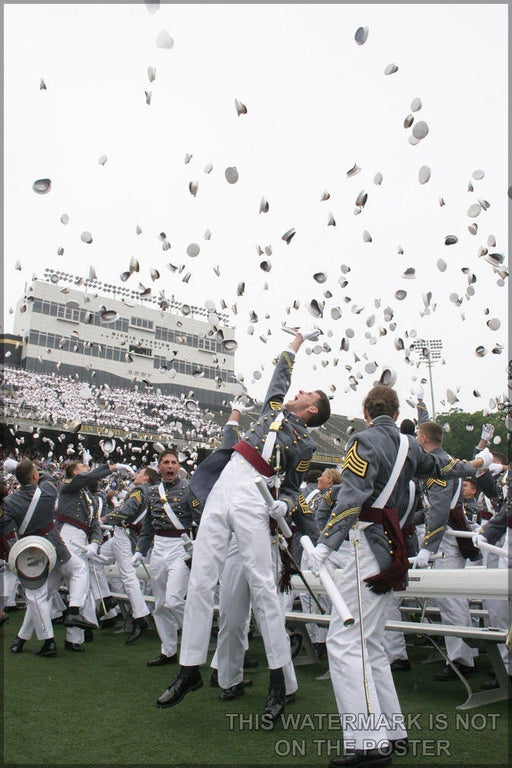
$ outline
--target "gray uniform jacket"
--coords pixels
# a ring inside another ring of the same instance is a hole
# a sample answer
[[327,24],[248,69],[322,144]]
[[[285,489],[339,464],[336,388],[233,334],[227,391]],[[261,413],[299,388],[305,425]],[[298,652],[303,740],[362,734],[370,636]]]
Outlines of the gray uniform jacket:
[[[272,424],[277,427],[276,440],[269,462],[270,466],[276,471],[277,448],[279,447],[281,484],[279,498],[287,503],[290,514],[300,506],[306,514],[310,513],[300,488],[304,473],[308,470],[316,445],[309,435],[305,421],[283,407],[284,398],[290,386],[294,360],[294,354],[284,351],[280,356],[274,370],[259,417],[241,438],[261,455]],[[221,448],[201,463],[191,479],[191,488],[202,504],[231,456],[231,449]],[[276,419],[280,412],[284,413],[282,420],[277,424]]]
[[[342,481],[335,505],[318,541],[333,549],[339,548],[358,519],[363,505],[371,507],[385,486],[394,466],[400,441],[400,434],[397,425],[391,417],[382,415],[370,422],[366,430],[352,435],[349,439],[345,456],[342,463]],[[397,509],[399,520],[405,514],[409,500],[409,481],[416,476],[421,478],[442,477],[444,471],[455,471],[454,465],[443,469],[440,459],[424,451],[412,436],[407,436],[409,446],[406,460],[386,507]],[[364,533],[382,571],[391,565],[391,543],[382,525],[375,523],[365,528]],[[459,467],[461,474],[467,474],[466,464],[464,470]]]
[[[467,462],[461,462],[452,458],[441,446],[431,451],[430,455],[438,459],[443,469],[443,477],[431,476],[424,483],[424,488],[428,502],[425,518],[425,534],[422,546],[433,553],[437,552],[447,526],[451,503],[457,507],[462,506],[463,498],[463,489],[459,477],[475,476],[475,469]],[[454,470],[450,476],[445,473],[449,470]],[[454,502],[457,487],[460,487],[457,496]]]
[[88,485],[109,475],[111,471],[107,465],[102,465],[88,472],[79,473],[70,479],[66,479],[60,489],[58,499],[57,519],[60,530],[65,523],[75,525],[87,533],[89,542],[102,543],[103,537],[100,521],[96,515],[97,504],[95,504],[94,496],[88,489]]
[[[164,532],[177,530],[169,518],[164,508],[159,489],[159,485],[148,486],[147,510],[137,542],[136,551],[140,551],[145,556],[153,543],[154,535]],[[188,480],[179,478],[172,482],[163,483],[167,500],[172,510],[177,517],[187,533],[199,516],[200,510],[200,503],[193,495],[190,489]]]
[[[58,493],[56,481],[44,480],[39,483],[41,494],[28,526],[22,536],[35,535],[44,536],[52,543],[56,550],[58,561],[65,564],[70,558],[70,552],[60,537],[58,526],[51,526],[55,519],[55,505]],[[28,485],[22,485],[13,493],[4,498],[0,514],[0,537],[12,531],[18,532],[37,487],[36,483]]]
[[148,501],[149,499],[151,486],[147,484],[133,486],[124,500],[116,509],[107,515],[107,523],[111,525],[119,525],[126,528],[133,526],[137,520],[136,525],[142,526],[142,522],[147,510]]
[[324,529],[331,515],[333,509],[336,504],[341,485],[342,484],[334,484],[321,495],[320,499],[315,511],[315,519],[320,531]]

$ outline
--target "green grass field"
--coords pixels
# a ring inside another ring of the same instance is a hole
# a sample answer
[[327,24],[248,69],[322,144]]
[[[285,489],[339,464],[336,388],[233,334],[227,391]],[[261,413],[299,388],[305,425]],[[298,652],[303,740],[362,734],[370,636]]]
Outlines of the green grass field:
[[[261,639],[251,641],[251,654],[260,660],[259,668],[245,671],[255,684],[234,702],[219,702],[217,689],[209,687],[210,668],[203,667],[204,688],[189,694],[178,707],[161,710],[156,707],[156,700],[174,676],[175,667],[146,668],[146,661],[159,653],[159,640],[153,629],[132,646],[124,645],[126,634],[112,628],[95,632],[95,641],[87,644],[82,655],[63,650],[64,628],[56,627],[58,654],[56,658],[39,658],[33,654],[42,644],[33,637],[19,656],[9,653],[9,644],[21,623],[21,611],[10,615],[10,621],[1,631],[3,643],[3,757],[6,768],[17,766],[271,766],[286,768],[290,766],[327,766],[331,757],[342,753],[331,681],[315,679],[326,670],[326,663],[297,666],[299,686],[296,703],[286,709],[287,720],[265,731],[260,718],[267,687],[267,672]],[[416,768],[442,766],[509,766],[508,706],[506,702],[464,712],[455,709],[467,697],[460,681],[434,682],[433,673],[442,667],[442,662],[431,664],[421,663],[432,651],[427,647],[410,647],[413,670],[394,674],[404,714],[408,717],[411,751],[406,757],[393,757],[394,766]],[[478,673],[470,678],[475,691],[488,676],[489,665],[484,654],[478,659]]]

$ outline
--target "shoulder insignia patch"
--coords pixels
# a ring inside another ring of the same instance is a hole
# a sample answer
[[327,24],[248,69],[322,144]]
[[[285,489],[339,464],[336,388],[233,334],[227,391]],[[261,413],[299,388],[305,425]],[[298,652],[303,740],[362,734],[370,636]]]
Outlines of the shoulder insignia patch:
[[196,507],[200,506],[200,503],[198,499],[194,497],[191,502],[192,506],[192,507]]
[[312,512],[306,501],[305,497],[301,492],[298,497],[298,503],[301,510],[304,515],[308,515],[312,514]]
[[142,500],[142,492],[138,489],[133,491],[130,493],[130,498],[134,498],[135,499],[139,502]]
[[282,409],[283,405],[283,403],[279,401],[269,401],[269,405],[272,410],[274,411],[278,411]]
[[295,469],[296,472],[303,473],[307,472],[309,468],[311,460],[309,459],[307,460],[301,460],[297,465]]
[[443,488],[447,488],[447,481],[434,478],[430,478],[426,481],[426,485],[427,489],[430,489],[434,484],[438,485]]
[[448,464],[442,468],[442,472],[448,472],[457,464],[458,460],[453,458],[450,458],[450,460]]
[[358,476],[364,478],[366,474],[368,466],[368,462],[362,459],[357,452],[358,441],[356,439],[344,458],[342,464],[342,471],[348,469]]

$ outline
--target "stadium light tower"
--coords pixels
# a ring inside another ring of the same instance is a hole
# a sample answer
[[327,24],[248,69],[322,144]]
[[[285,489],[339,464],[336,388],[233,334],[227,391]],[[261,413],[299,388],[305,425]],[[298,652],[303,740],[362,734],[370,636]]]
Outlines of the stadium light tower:
[[433,366],[441,357],[441,352],[443,345],[442,340],[438,339],[428,340],[421,339],[413,343],[411,350],[418,359],[419,365],[424,364],[428,366],[430,388],[432,409],[432,418],[434,421],[436,417],[435,404],[432,371]]

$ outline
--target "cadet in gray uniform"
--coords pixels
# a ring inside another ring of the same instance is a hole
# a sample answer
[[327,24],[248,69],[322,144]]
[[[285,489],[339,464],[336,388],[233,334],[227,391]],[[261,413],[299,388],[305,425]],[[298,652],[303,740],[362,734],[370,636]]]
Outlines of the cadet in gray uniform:
[[177,662],[178,629],[182,626],[186,595],[190,572],[188,562],[189,556],[185,549],[181,535],[189,532],[199,515],[200,504],[191,494],[188,481],[179,477],[180,467],[176,451],[166,450],[159,455],[158,470],[162,481],[148,489],[147,508],[132,563],[136,568],[153,544],[149,568],[155,604],[153,616],[161,642],[161,650],[157,657],[147,662],[147,666],[160,666]]
[[90,587],[90,579],[87,560],[98,554],[99,548],[102,541],[102,532],[100,522],[96,516],[93,496],[89,489],[90,485],[107,476],[117,469],[122,469],[125,465],[102,465],[92,470],[85,464],[75,461],[67,465],[65,472],[65,480],[59,491],[56,517],[59,533],[71,552],[81,558],[87,566],[87,596],[83,608],[84,622],[77,621],[71,606],[63,622],[67,628],[64,648],[71,651],[83,651],[84,629],[98,627],[96,616],[95,603]]
[[[335,468],[326,468],[319,476],[317,482],[318,493],[309,501],[306,495],[306,500],[312,509],[317,527],[317,533],[314,538],[310,537],[315,542],[320,532],[325,526],[340,487],[341,477],[340,473]],[[320,661],[326,654],[326,644],[327,628],[319,626],[315,623],[308,623],[306,628]],[[316,613],[317,609],[309,593],[301,592],[300,597],[303,613]],[[326,595],[320,595],[318,599],[327,614],[331,613],[332,603]],[[303,571],[309,569],[309,559],[306,552],[302,550],[301,567]],[[342,564],[333,553],[330,562],[334,568],[341,568]]]
[[[220,580],[219,589],[219,628],[216,651],[211,666],[218,671],[218,683],[221,689],[218,697],[224,701],[236,698],[244,693],[245,687],[252,685],[252,681],[243,679],[244,656],[248,646],[247,636],[251,611],[250,598],[250,590],[242,558],[237,545],[236,537],[233,533]],[[222,448],[231,447],[239,441],[239,421],[241,413],[253,409],[244,407],[241,403],[234,401],[228,422],[224,425]],[[298,686],[293,663],[291,660],[283,669],[285,685],[285,703],[290,703],[295,700],[295,694]],[[298,525],[303,528],[299,513],[303,508],[294,512]],[[269,518],[269,547],[271,544],[271,524],[275,522]],[[275,562],[276,552],[272,550],[273,572],[276,572]],[[281,562],[276,570],[280,571]]]
[[[198,467],[191,480],[192,490],[200,500],[207,498],[194,548],[194,553],[183,627],[179,675],[159,699],[156,705],[163,707],[175,705],[190,691],[203,686],[199,666],[206,661],[213,615],[215,590],[224,565],[231,536],[235,532],[250,589],[252,606],[263,637],[270,673],[270,688],[263,715],[271,721],[278,720],[284,708],[285,692],[283,668],[291,660],[290,645],[284,625],[279,598],[275,586],[268,536],[268,515],[292,514],[299,503],[300,486],[316,446],[308,434],[308,426],[317,426],[325,422],[331,413],[327,396],[321,391],[306,392],[301,390],[293,400],[282,403],[290,385],[295,354],[305,339],[317,339],[320,332],[301,328],[288,349],[280,354],[259,417],[233,449],[218,450]],[[257,477],[275,478],[277,466],[284,475],[278,500],[268,509],[255,483]]]
[[[466,559],[477,560],[482,556],[469,539],[454,539],[450,536],[444,536],[446,529],[470,531],[470,527],[462,509],[463,497],[462,479],[439,478],[434,476],[427,479],[423,484],[428,501],[425,522],[425,533],[418,558],[418,566],[425,565],[424,559],[439,550],[444,554],[443,558],[436,561],[434,565],[435,570],[446,569],[465,568]],[[439,460],[443,467],[448,467],[455,461],[442,447],[443,430],[440,425],[427,421],[419,424],[417,438],[418,442],[424,449]],[[472,626],[468,599],[451,597],[437,599],[437,604],[440,610],[442,623],[466,626]],[[474,671],[474,660],[477,650],[472,648],[460,638],[446,636],[445,640],[448,659],[456,664],[465,675]],[[439,681],[455,678],[456,674],[450,665],[446,664],[443,670],[434,674],[434,678]],[[472,468],[468,475],[476,473]]]
[[71,553],[60,536],[58,528],[55,524],[55,506],[58,492],[56,482],[46,473],[40,473],[32,461],[24,459],[17,465],[15,473],[20,486],[17,491],[4,498],[2,506],[3,513],[0,517],[0,537],[14,530],[19,538],[30,535],[42,536],[50,541],[56,550],[57,562],[45,585],[38,590],[26,590],[27,608],[23,624],[10,649],[14,653],[20,653],[26,640],[31,638],[34,628],[39,639],[46,641],[37,654],[41,656],[56,656],[56,647],[53,634],[49,599],[62,575],[68,579],[70,609],[76,622],[85,622],[79,611],[85,601],[87,592],[87,571],[81,559]]
[[145,617],[149,615],[149,610],[145,601],[132,561],[133,551],[136,545],[136,539],[141,533],[143,521],[146,515],[151,486],[155,486],[159,481],[159,474],[152,467],[145,467],[136,474],[133,482],[133,486],[123,503],[106,517],[106,522],[114,526],[113,535],[106,544],[102,545],[101,552],[102,556],[111,557],[117,562],[121,579],[125,590],[130,602],[133,621],[133,628],[124,643],[132,644],[149,628]]
[[[345,756],[331,760],[331,767],[389,765],[391,748],[405,748],[406,733],[388,659],[383,644],[386,617],[393,590],[405,588],[409,564],[406,545],[399,525],[409,504],[409,483],[412,477],[442,476],[438,459],[426,453],[410,435],[400,435],[396,422],[399,406],[397,393],[387,386],[377,385],[367,395],[362,408],[368,429],[350,436],[342,466],[342,482],[335,506],[311,557],[311,570],[316,573],[332,551],[341,547],[348,555],[336,585],[356,622],[346,627],[335,611],[332,615],[327,640],[330,673],[342,724]],[[468,465],[460,463],[458,469],[463,475],[468,473]],[[361,587],[361,613],[358,598],[358,581]],[[365,643],[361,645],[361,623],[364,629]],[[479,468],[484,462],[480,457],[473,465]],[[381,747],[388,753],[380,754]]]

